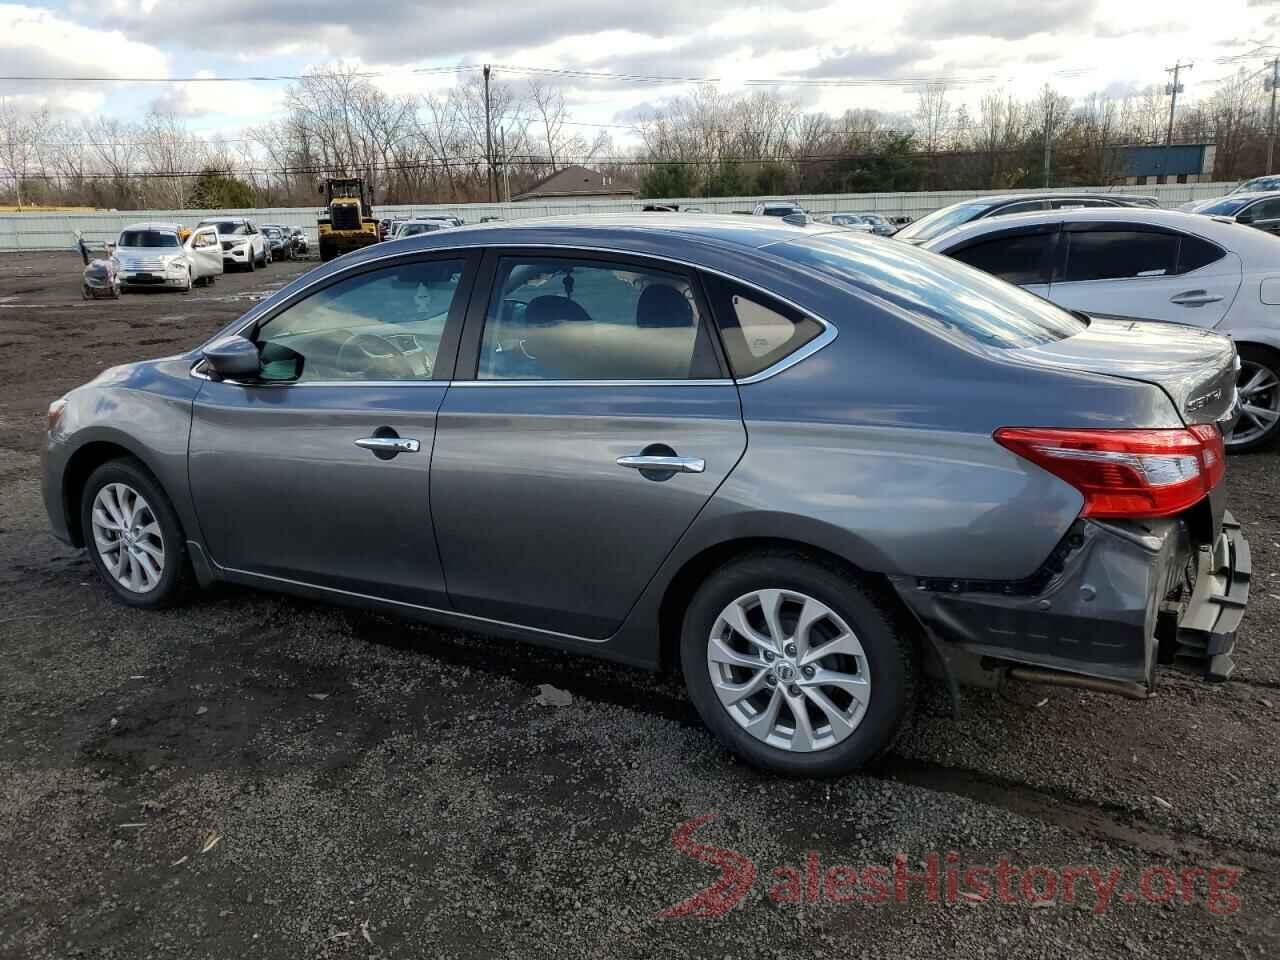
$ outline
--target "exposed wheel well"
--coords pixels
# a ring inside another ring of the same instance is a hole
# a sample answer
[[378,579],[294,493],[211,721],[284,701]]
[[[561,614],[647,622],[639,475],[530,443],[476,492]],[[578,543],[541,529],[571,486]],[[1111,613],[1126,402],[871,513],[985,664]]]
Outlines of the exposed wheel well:
[[719,544],[696,555],[685,563],[668,585],[659,609],[659,657],[661,669],[679,672],[680,666],[680,635],[685,611],[694,593],[710,574],[719,567],[741,556],[765,550],[790,550],[806,554],[816,560],[841,567],[848,572],[849,576],[879,589],[892,604],[914,622],[909,613],[883,575],[862,570],[837,554],[801,541],[762,537],[737,539]]
[[84,444],[72,455],[63,474],[62,491],[64,510],[67,519],[68,531],[73,543],[78,547],[84,547],[84,533],[81,528],[80,505],[84,489],[88,479],[95,469],[104,463],[119,459],[132,460],[142,469],[163,489],[152,471],[126,448],[110,441],[96,441]]

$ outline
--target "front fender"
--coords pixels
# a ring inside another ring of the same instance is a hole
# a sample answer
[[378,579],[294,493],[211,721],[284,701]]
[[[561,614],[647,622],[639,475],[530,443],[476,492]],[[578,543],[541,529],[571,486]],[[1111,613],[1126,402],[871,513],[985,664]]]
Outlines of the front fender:
[[150,470],[170,498],[189,538],[199,540],[199,530],[190,496],[187,463],[192,404],[203,382],[190,376],[187,359],[178,357],[112,368],[93,381],[70,392],[57,431],[47,437],[42,453],[44,495],[53,530],[60,538],[76,544],[79,506],[77,492],[88,471],[116,451],[135,457]]

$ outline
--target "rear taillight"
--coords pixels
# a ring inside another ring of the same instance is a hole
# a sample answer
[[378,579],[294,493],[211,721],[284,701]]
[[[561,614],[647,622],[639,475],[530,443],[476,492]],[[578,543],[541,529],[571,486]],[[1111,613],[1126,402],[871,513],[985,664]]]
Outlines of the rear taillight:
[[1174,515],[1199,501],[1222,480],[1225,470],[1223,438],[1215,425],[1197,425],[1183,429],[1114,430],[1108,429],[1001,428],[994,433],[996,441],[1014,453],[1034,463],[1075,487],[1085,497],[1081,516],[1138,518]]

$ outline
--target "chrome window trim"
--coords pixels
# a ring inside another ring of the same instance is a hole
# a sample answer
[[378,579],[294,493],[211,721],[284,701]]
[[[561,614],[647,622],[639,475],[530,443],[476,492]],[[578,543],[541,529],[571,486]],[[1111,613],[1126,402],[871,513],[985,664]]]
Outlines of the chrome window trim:
[[[707,380],[606,380],[542,381],[456,380],[448,382],[453,386],[486,385],[528,386],[532,385],[619,386],[755,384],[771,378],[808,358],[827,346],[838,337],[838,329],[825,319],[791,300],[757,284],[721,270],[673,257],[608,247],[561,243],[519,243],[501,244],[489,242],[468,244],[417,251],[402,251],[368,259],[352,265],[352,269],[363,268],[381,262],[426,254],[448,256],[451,252],[502,248],[600,253],[670,263],[692,270],[709,273],[758,292],[784,304],[819,323],[824,328],[818,337],[750,377]],[[353,386],[402,385],[418,383],[442,383],[446,381],[386,381],[328,382],[314,381],[312,385]],[[299,296],[319,284],[334,281],[341,273],[315,279],[297,290],[293,296]],[[240,326],[233,335],[240,335],[259,322],[257,316]],[[192,375],[208,379],[207,375],[195,371],[202,359],[192,366]],[[278,386],[303,386],[308,385],[282,383]]]
[[580,380],[524,380],[512,379],[454,380],[449,385],[453,387],[468,388],[498,386],[496,387],[605,387],[624,388],[628,387],[683,386],[703,387],[714,386],[731,386],[736,382],[729,378],[712,379],[622,379],[616,380],[602,379]]

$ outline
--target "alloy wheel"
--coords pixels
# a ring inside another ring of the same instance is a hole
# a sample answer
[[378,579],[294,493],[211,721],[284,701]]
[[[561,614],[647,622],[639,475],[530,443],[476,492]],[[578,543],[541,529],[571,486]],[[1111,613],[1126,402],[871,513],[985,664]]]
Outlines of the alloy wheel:
[[722,609],[708,638],[707,665],[714,689],[725,711],[747,732],[770,746],[793,752],[816,752],[836,745],[852,734],[866,714],[872,690],[866,656],[856,635],[842,617],[821,601],[795,590],[761,589],[741,596]]
[[1227,444],[1240,445],[1254,441],[1273,428],[1280,419],[1280,379],[1272,369],[1260,363],[1242,357],[1238,383],[1238,392],[1241,409],[1240,417],[1226,438]]
[[147,501],[133,488],[123,483],[108,483],[95,496],[92,508],[93,535],[96,548],[105,568],[121,586],[135,593],[148,593],[158,585],[164,572],[165,551],[163,538],[158,520]]

